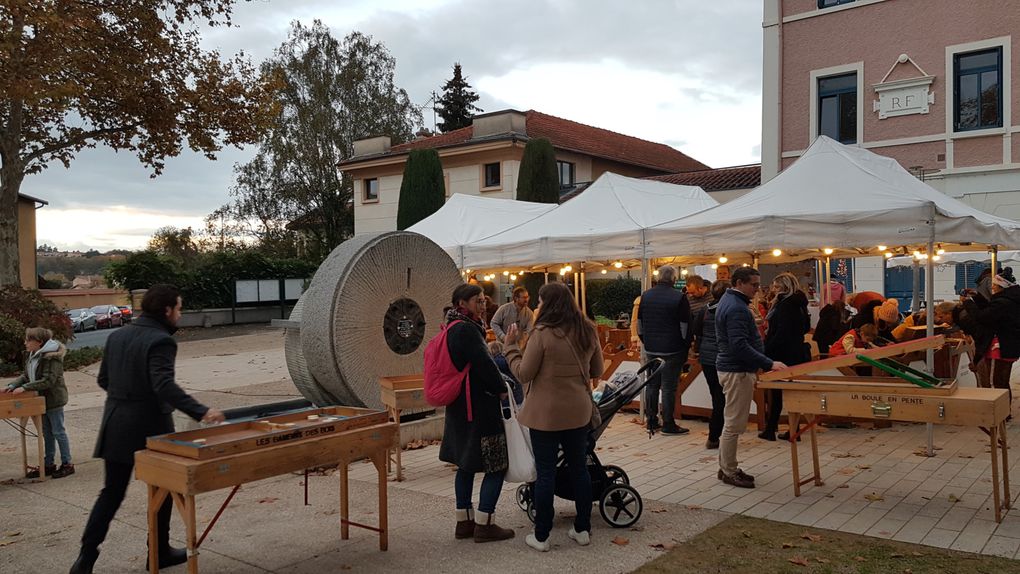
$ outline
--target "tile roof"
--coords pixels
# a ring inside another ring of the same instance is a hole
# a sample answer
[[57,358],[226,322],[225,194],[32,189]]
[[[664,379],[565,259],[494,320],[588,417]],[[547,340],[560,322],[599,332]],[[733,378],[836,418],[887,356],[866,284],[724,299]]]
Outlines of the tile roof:
[[[706,165],[667,145],[656,143],[530,110],[525,113],[526,132],[528,138],[548,138],[555,148],[669,172],[677,172],[708,169]],[[390,154],[404,153],[413,149],[450,147],[470,143],[474,128],[470,126],[442,134],[394,146],[390,149]]]
[[758,187],[761,182],[761,163],[752,165],[738,166],[685,172],[644,178],[674,184],[696,186],[700,187],[705,191],[718,191],[736,189],[746,189]]

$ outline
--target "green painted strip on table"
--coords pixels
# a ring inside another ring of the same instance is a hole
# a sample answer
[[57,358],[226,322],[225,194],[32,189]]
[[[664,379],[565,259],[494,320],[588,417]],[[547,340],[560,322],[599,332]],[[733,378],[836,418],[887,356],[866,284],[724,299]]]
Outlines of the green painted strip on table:
[[884,371],[897,377],[905,380],[923,388],[936,388],[930,383],[905,372],[903,372],[891,366],[862,355],[857,355],[856,358],[867,364]]

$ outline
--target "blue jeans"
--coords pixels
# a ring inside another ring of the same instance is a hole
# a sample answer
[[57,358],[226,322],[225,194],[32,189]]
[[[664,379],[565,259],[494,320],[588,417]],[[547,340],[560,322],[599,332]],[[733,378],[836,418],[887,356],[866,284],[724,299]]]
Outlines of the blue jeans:
[[[504,472],[486,473],[483,478],[479,494],[478,512],[490,513],[494,512],[504,481]],[[460,510],[473,508],[472,497],[475,473],[458,469],[455,478],[455,486],[456,508]]]
[[671,354],[663,354],[647,353],[648,359],[661,358],[666,362],[656,377],[648,381],[645,391],[645,415],[650,424],[649,428],[658,426],[659,402],[660,389],[662,396],[662,427],[668,429],[677,427],[674,417],[677,387],[682,370],[687,358],[687,351],[679,353]]
[[44,459],[45,465],[50,466],[54,464],[55,456],[55,441],[59,447],[62,464],[70,464],[72,461],[69,442],[64,426],[64,415],[63,408],[58,408],[46,411],[42,418],[43,422],[44,444]]
[[536,509],[535,536],[540,541],[547,540],[551,532],[554,513],[553,504],[557,472],[556,465],[561,446],[570,477],[575,503],[576,515],[573,528],[577,532],[591,531],[592,491],[591,479],[587,467],[588,433],[590,429],[586,426],[575,429],[562,431],[542,431],[531,429],[530,432],[536,465],[537,477],[534,487],[533,503]]

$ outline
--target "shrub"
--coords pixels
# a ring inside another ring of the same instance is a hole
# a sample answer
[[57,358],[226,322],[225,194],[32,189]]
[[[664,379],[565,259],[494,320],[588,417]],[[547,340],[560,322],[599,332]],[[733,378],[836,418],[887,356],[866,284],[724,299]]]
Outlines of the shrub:
[[165,283],[178,285],[180,281],[180,275],[176,261],[166,256],[160,255],[152,251],[141,251],[131,255],[122,261],[116,261],[109,264],[103,273],[108,285],[121,287],[128,290],[145,289],[155,284]]
[[64,367],[65,371],[77,370],[84,367],[91,365],[99,361],[103,358],[103,348],[92,346],[68,350],[64,360]]
[[397,230],[404,230],[431,215],[443,206],[445,198],[444,176],[438,152],[434,149],[411,150],[406,162],[402,180],[398,205]]
[[17,364],[24,348],[23,342],[25,327],[43,327],[51,330],[57,340],[66,341],[72,337],[72,329],[70,321],[63,312],[51,301],[47,299],[36,289],[23,289],[14,285],[0,286],[0,352],[0,360],[11,363]]
[[554,204],[559,202],[559,175],[556,163],[555,152],[552,145],[548,139],[539,138],[528,140],[524,150],[519,170],[516,200]]
[[621,312],[625,312],[629,315],[633,308],[634,299],[641,294],[641,285],[639,280],[630,278],[620,277],[615,279],[594,279],[586,281],[586,296],[591,312],[597,316],[602,316],[615,321]]

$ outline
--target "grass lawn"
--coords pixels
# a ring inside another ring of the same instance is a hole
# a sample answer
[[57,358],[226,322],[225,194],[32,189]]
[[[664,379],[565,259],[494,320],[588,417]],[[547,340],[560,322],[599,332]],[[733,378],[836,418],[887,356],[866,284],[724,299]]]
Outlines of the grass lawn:
[[735,573],[771,574],[786,573],[819,574],[915,574],[930,573],[963,574],[1020,572],[1020,561],[884,540],[865,536],[812,528],[735,515],[687,542],[668,549],[662,556],[638,569],[634,574],[699,573]]

